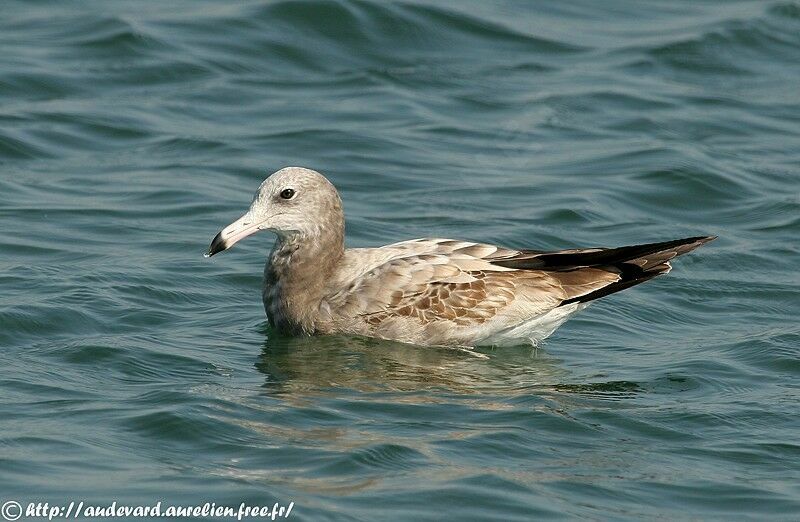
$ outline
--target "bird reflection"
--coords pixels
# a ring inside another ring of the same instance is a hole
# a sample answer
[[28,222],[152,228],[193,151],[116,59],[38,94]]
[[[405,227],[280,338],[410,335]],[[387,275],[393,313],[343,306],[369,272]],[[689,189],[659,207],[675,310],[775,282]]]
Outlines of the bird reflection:
[[[609,399],[617,401],[640,391],[635,383],[596,382],[571,384],[577,379],[560,360],[542,350],[532,350],[530,346],[479,351],[483,358],[461,351],[416,346],[372,339],[340,336],[281,337],[264,325],[262,351],[254,365],[265,376],[260,395],[243,399],[251,415],[223,415],[219,418],[260,435],[268,452],[260,451],[232,460],[215,472],[238,479],[279,484],[312,494],[349,495],[385,487],[393,474],[412,474],[416,480],[438,483],[486,472],[472,463],[449,464],[441,449],[486,444],[486,434],[496,434],[499,439],[519,442],[532,422],[544,423],[544,438],[564,429],[600,430],[604,429],[580,414],[588,402],[601,406]],[[539,480],[540,471],[494,468],[493,472],[507,480],[528,483]],[[306,460],[291,457],[299,452],[310,456]],[[530,437],[538,441],[540,436],[532,431]],[[294,451],[284,456],[282,448]]]
[[[266,328],[262,352],[256,364],[257,369],[266,376],[264,388],[272,394],[301,396],[326,395],[336,390],[347,389],[359,392],[420,392],[433,391],[480,396],[484,404],[488,397],[496,395],[505,399],[512,395],[565,393],[610,395],[636,393],[636,383],[564,383],[571,377],[558,359],[530,346],[497,350],[486,349],[473,353],[445,348],[422,347],[389,341],[345,336],[283,337]],[[414,395],[413,401],[435,400],[436,394]]]

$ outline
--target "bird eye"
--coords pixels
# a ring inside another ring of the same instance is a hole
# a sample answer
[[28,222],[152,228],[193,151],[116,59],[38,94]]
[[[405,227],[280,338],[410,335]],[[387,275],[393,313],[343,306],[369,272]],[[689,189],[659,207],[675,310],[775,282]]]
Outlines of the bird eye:
[[295,192],[294,190],[290,188],[285,188],[287,189],[282,190],[280,194],[280,198],[287,200],[291,199],[295,196]]

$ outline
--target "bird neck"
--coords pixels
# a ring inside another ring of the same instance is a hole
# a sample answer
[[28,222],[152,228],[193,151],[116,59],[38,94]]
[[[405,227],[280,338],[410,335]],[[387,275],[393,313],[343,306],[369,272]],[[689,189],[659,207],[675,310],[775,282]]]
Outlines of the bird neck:
[[280,330],[292,333],[313,333],[320,304],[325,293],[326,285],[344,254],[344,224],[334,230],[329,230],[324,234],[305,235],[299,233],[278,237],[265,269],[263,297],[266,312],[271,324]]

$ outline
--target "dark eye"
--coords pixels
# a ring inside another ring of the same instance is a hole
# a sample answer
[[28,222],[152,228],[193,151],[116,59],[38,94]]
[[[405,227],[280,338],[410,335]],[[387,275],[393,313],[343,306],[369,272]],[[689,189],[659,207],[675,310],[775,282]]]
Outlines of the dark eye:
[[293,198],[295,194],[294,190],[290,188],[286,188],[281,191],[280,196],[283,199],[288,200]]

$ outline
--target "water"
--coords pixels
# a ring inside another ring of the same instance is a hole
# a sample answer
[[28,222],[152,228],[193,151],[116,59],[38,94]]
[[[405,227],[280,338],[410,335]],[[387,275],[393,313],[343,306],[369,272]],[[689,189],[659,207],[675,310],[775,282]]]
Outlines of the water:
[[[290,520],[311,520],[752,519],[796,519],[800,511],[799,434],[800,313],[800,3],[787,1],[663,2],[384,2],[337,0],[258,2],[27,2],[4,0],[0,20],[0,335],[0,500],[102,504],[295,504]],[[494,242],[513,247],[552,248],[626,244],[716,233],[721,238],[680,260],[670,275],[604,299],[570,321],[541,347],[482,350],[488,360],[449,351],[346,338],[284,339],[269,331],[260,302],[261,268],[272,239],[265,232],[210,260],[201,257],[215,233],[243,212],[262,177],[292,163],[320,169],[340,188],[347,208],[349,245],[364,246],[429,235]]]

